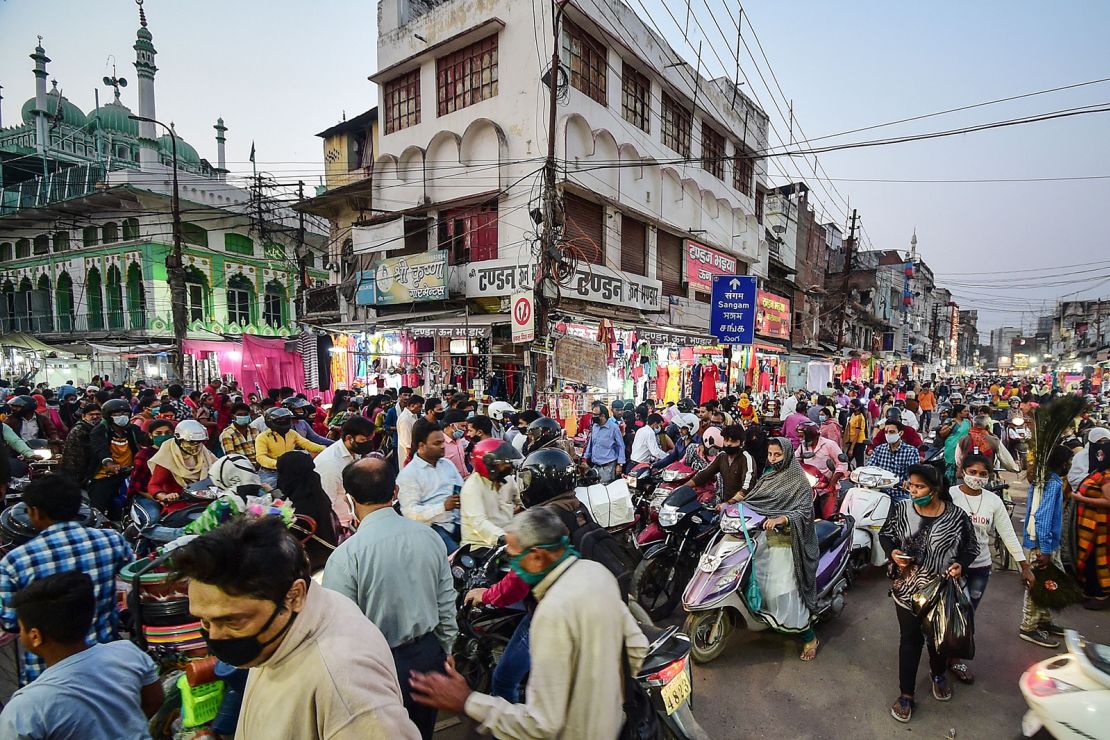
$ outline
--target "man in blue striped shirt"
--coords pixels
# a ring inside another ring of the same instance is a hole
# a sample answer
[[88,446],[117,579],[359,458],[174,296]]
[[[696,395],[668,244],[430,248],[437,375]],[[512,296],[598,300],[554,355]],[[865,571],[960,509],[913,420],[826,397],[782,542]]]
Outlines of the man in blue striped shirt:
[[593,408],[591,433],[583,457],[583,462],[597,469],[603,485],[612,482],[621,472],[621,464],[626,458],[625,444],[619,425],[610,416],[607,408],[602,403],[594,403]]

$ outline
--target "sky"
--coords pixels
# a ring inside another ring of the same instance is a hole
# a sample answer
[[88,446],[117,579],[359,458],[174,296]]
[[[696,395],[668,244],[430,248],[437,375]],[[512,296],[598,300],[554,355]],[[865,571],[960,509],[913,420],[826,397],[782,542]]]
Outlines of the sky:
[[[775,186],[804,177],[827,219],[845,225],[849,208],[858,208],[863,223],[862,248],[906,249],[916,229],[919,253],[963,308],[979,308],[981,333],[1005,324],[1031,329],[1059,296],[1110,298],[1110,246],[1103,218],[1110,196],[1110,113],[1099,113],[939,139],[821,154],[815,178],[813,157],[777,158],[770,168]],[[1110,77],[1109,3],[1095,0],[1047,4],[1028,0],[915,3],[884,0],[759,2],[743,5],[743,44],[738,58],[745,89],[771,116],[772,143],[789,140],[789,101],[793,101],[795,141],[1005,97]],[[205,157],[215,162],[214,119],[222,115],[228,127],[228,168],[247,174],[251,141],[256,142],[258,167],[283,179],[317,182],[323,147],[314,133],[376,105],[376,89],[365,79],[375,71],[376,2],[257,0],[147,0],[145,7],[157,50],[157,112]],[[100,79],[113,67],[130,82],[122,101],[135,108],[133,53],[138,8],[128,0],[0,0],[0,80],[4,122],[14,123],[24,100],[34,95],[30,55],[40,33],[63,94],[87,113],[99,86],[102,104],[111,98]],[[683,57],[694,63],[699,40],[703,45],[702,66],[714,75],[735,75],[737,2],[689,0],[689,21],[683,0],[625,0],[641,17],[650,17]],[[1110,101],[1110,81],[820,141],[834,144],[943,130]],[[1097,177],[1105,179],[1026,182],[864,182],[859,180],[962,180]]]

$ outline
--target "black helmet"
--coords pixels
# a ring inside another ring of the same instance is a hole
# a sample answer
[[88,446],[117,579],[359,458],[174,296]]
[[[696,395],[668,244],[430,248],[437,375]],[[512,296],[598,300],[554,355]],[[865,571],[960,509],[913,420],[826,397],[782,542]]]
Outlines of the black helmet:
[[684,413],[688,413],[692,412],[696,405],[692,398],[686,397],[678,401],[677,406],[679,412]]
[[117,398],[109,400],[102,405],[101,410],[104,417],[111,417],[120,414],[125,414],[130,415],[132,409],[126,400]]
[[17,414],[21,413],[27,408],[37,408],[37,403],[30,395],[20,395],[9,399],[8,404],[12,411]]
[[275,431],[283,433],[289,431],[292,425],[293,419],[293,414],[289,409],[282,407],[275,407],[267,410],[264,414],[264,420],[268,428]]
[[569,455],[561,449],[548,448],[534,451],[526,457],[519,474],[521,500],[525,507],[535,506],[573,490],[577,482],[576,467]]
[[527,439],[523,452],[527,455],[532,452],[549,447],[562,437],[563,429],[556,420],[546,417],[540,417],[529,424],[525,432]]

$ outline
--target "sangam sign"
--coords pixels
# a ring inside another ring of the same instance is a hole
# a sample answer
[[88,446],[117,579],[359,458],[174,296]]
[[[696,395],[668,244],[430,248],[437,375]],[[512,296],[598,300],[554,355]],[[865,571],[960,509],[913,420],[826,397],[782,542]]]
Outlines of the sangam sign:
[[[608,304],[617,304],[649,311],[662,311],[662,285],[660,281],[641,276],[626,274],[604,266],[580,263],[569,285],[561,287],[563,297]],[[508,295],[535,287],[538,268],[535,263],[519,264],[513,260],[492,260],[469,264],[466,275],[466,297],[482,297]]]

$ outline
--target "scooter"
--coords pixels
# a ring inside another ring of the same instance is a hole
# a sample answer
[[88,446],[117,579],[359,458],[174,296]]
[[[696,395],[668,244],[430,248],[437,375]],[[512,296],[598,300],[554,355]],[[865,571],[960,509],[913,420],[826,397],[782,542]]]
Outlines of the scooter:
[[1023,737],[1032,737],[1043,729],[1059,740],[1084,739],[1105,737],[1110,723],[1110,646],[1090,642],[1073,630],[1067,630],[1064,637],[1067,653],[1035,664],[1023,673],[1019,680],[1019,687],[1029,707],[1022,720]]
[[880,567],[886,564],[887,557],[879,541],[879,532],[887,517],[891,502],[890,496],[882,489],[895,485],[898,479],[893,472],[874,466],[863,466],[850,473],[850,479],[855,485],[846,492],[840,507],[841,515],[853,522],[852,543],[849,559],[848,576],[849,585],[853,582],[858,574],[870,566]]
[[[767,546],[762,526],[766,517],[740,505],[727,505],[720,520],[720,531],[709,544],[682,596],[684,607],[688,614],[682,630],[691,638],[691,652],[696,663],[706,663],[718,657],[723,651],[734,628],[741,624],[751,631],[763,631],[772,626],[764,614],[750,608],[744,596],[752,577],[751,559],[759,549]],[[817,598],[816,621],[836,617],[845,605],[844,593],[849,585],[847,573],[854,522],[849,515],[836,522],[820,520],[815,522],[819,551],[816,579]]]
[[1017,415],[1006,421],[1005,434],[1005,442],[1011,455],[1020,467],[1021,472],[1025,470],[1027,463],[1028,445],[1031,434],[1023,415]]

